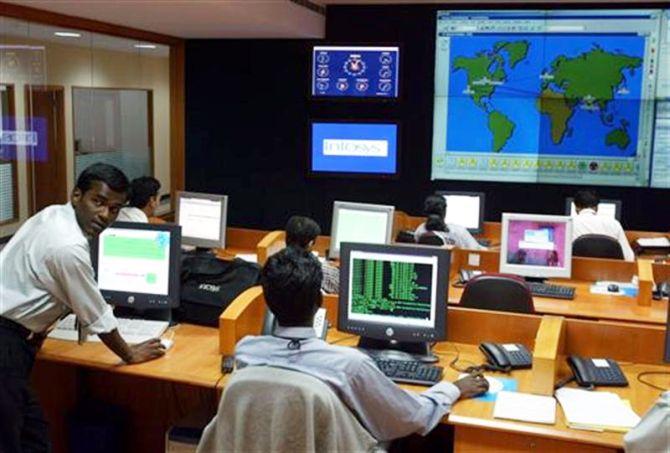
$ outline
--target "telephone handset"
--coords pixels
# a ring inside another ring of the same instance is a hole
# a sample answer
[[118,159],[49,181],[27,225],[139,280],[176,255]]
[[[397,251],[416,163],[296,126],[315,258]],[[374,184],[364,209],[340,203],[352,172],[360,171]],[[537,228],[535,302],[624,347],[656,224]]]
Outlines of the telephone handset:
[[573,372],[578,385],[583,387],[606,386],[619,386],[623,387],[628,386],[628,382],[617,362],[611,359],[599,358],[589,358],[574,356],[570,356],[567,360],[569,365]]
[[523,344],[505,344],[484,342],[480,344],[479,348],[486,357],[488,362],[494,370],[501,371],[508,371],[512,369],[532,368],[532,355]]
[[[314,316],[313,327],[315,330],[317,337],[325,340],[326,336],[327,336],[328,322],[326,318],[326,308],[319,308]],[[263,324],[262,335],[271,335],[274,331],[277,325],[276,319],[273,313],[267,308]]]

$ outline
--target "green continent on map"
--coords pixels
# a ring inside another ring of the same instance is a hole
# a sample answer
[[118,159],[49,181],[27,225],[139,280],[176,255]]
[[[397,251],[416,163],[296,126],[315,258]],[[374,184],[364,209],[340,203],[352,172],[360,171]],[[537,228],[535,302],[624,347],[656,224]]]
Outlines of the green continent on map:
[[630,142],[630,138],[625,128],[624,127],[615,129],[608,133],[605,139],[606,146],[616,146],[620,149],[624,149],[627,148]]
[[482,99],[489,97],[494,93],[495,85],[489,82],[496,81],[502,81],[505,76],[504,71],[499,67],[495,71],[489,71],[494,62],[502,57],[497,56],[493,57],[483,52],[479,52],[476,57],[460,57],[456,58],[453,64],[454,71],[460,69],[465,70],[467,74],[468,86],[471,91],[471,95],[474,101],[479,106],[483,108]]
[[494,49],[497,52],[503,50],[507,52],[509,57],[509,65],[513,70],[517,64],[521,61],[526,58],[530,45],[528,41],[522,40],[524,41],[506,42],[499,42],[495,44]]
[[553,79],[545,82],[543,89],[550,83],[554,84],[562,90],[570,105],[575,105],[581,102],[585,102],[587,106],[596,103],[601,110],[605,109],[608,103],[614,99],[615,92],[625,80],[624,69],[633,70],[639,68],[642,64],[642,58],[629,56],[606,51],[596,45],[594,48],[573,58],[562,56],[557,57],[551,64]]
[[511,136],[515,128],[515,124],[506,116],[501,112],[494,110],[488,114],[488,127],[493,135],[493,152],[500,152]]
[[570,105],[566,101],[565,96],[561,93],[556,92],[546,87],[542,92],[537,101],[538,110],[541,114],[545,114],[549,116],[551,127],[551,137],[554,144],[558,144],[562,142],[566,132],[568,123],[574,112]]

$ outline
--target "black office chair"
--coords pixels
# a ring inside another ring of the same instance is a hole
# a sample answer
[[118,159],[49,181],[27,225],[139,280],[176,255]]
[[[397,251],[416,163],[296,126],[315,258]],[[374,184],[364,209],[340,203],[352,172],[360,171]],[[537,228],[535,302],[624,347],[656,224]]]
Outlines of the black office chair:
[[398,243],[412,243],[412,244],[416,243],[414,232],[410,230],[399,230],[395,238],[395,242]]
[[446,245],[442,237],[438,236],[435,232],[429,231],[419,237],[418,242],[419,244],[437,246],[442,246]]
[[460,300],[460,307],[523,313],[534,313],[534,305],[532,295],[528,287],[523,279],[515,275],[503,274],[490,273],[480,275],[470,280],[466,286]]
[[580,235],[573,243],[572,248],[572,256],[600,258],[620,259],[624,259],[622,248],[617,240],[608,236],[597,234]]

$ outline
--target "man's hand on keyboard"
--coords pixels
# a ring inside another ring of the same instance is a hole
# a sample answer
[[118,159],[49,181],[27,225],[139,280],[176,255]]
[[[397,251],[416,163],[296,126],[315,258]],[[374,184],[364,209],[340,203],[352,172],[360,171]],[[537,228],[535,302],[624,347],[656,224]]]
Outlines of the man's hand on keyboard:
[[127,362],[131,364],[144,362],[159,358],[164,355],[166,351],[164,346],[161,344],[160,339],[155,338],[144,342],[130,346],[131,353],[129,359]]

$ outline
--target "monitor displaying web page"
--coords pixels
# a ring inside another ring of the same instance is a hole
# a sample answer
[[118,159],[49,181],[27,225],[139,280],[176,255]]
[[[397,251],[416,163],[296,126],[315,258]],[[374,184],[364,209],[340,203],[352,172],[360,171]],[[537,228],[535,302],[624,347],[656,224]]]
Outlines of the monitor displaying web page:
[[177,192],[176,222],[182,227],[182,235],[184,245],[208,248],[225,248],[225,239],[227,208],[227,196],[222,195],[187,192]]
[[[621,200],[601,200],[598,205],[598,209],[597,214],[603,216],[620,220],[621,216]],[[566,199],[566,215],[573,217],[577,215],[576,208],[574,204],[574,198],[570,197]]]
[[102,232],[94,245],[92,254],[97,276],[98,285],[105,299],[116,305],[123,305],[138,308],[154,308],[176,306],[179,300],[179,252],[181,238],[179,226],[166,224],[159,225],[125,222],[118,222]]
[[483,229],[483,219],[485,194],[476,192],[438,192],[438,194],[444,196],[446,203],[446,208],[445,223],[450,223],[460,225],[466,228],[472,233],[481,233]]
[[395,340],[413,342],[433,341],[445,337],[446,297],[449,261],[449,251],[445,249],[415,246],[360,244],[344,243],[342,247],[341,277],[343,284],[340,302],[338,327],[344,331],[354,332],[364,337],[380,340]]
[[377,244],[390,244],[393,226],[394,206],[344,202],[336,201],[333,206],[333,213],[331,231],[330,258],[339,258],[340,244],[346,242]]
[[504,213],[502,225],[500,271],[528,277],[546,278],[553,277],[570,278],[572,253],[572,218],[565,216],[550,216]]

